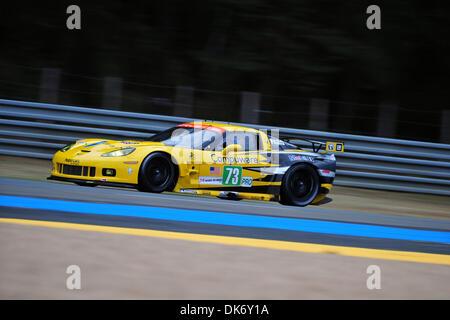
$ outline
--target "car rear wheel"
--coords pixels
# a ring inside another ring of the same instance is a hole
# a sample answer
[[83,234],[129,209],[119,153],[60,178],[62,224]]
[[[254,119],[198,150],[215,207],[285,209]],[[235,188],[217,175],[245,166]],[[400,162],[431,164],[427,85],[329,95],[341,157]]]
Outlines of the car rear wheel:
[[280,203],[288,205],[305,206],[311,203],[317,196],[319,189],[319,176],[314,168],[306,164],[300,164],[290,168],[285,174],[283,178],[280,193]]
[[140,168],[138,189],[141,191],[145,191],[159,193],[165,191],[172,191],[176,184],[178,172],[177,168],[172,161],[170,155],[160,152],[156,152],[151,154],[145,159]]

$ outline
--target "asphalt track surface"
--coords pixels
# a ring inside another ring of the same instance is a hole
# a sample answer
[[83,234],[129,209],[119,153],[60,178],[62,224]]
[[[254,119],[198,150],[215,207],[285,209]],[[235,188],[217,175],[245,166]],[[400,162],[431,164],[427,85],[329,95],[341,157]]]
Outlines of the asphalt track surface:
[[[272,202],[232,201],[175,194],[158,194],[142,193],[135,190],[103,187],[83,187],[68,183],[0,178],[0,299],[282,299],[449,299],[448,284],[450,280],[450,221],[446,219],[433,219],[382,214],[327,209],[327,205],[300,208],[285,206]],[[74,264],[79,265],[82,271],[82,290],[66,289],[67,267]],[[381,286],[379,290],[371,290],[365,285],[369,275],[366,271],[371,264],[381,269]],[[371,197],[361,197],[360,202],[371,201]],[[427,205],[414,208],[420,211]],[[336,192],[331,198],[342,196]]]
[[0,218],[7,219],[28,220],[138,229],[155,230],[169,232],[242,238],[283,241],[307,244],[315,244],[361,248],[450,255],[450,221],[387,215],[359,212],[351,212],[312,207],[303,208],[286,206],[271,202],[232,201],[213,198],[205,198],[171,194],[157,194],[143,193],[132,190],[103,187],[82,187],[66,183],[34,181],[5,178],[0,178]]

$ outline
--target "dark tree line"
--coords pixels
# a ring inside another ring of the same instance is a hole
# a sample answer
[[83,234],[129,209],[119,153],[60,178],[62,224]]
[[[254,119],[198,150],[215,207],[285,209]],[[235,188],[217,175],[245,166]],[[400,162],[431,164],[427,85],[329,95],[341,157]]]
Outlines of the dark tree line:
[[[399,105],[397,135],[434,141],[439,137],[441,109],[449,109],[450,20],[444,2],[400,0],[375,2],[381,9],[381,30],[367,30],[366,25],[366,7],[373,2],[357,1],[287,0],[283,1],[256,0],[126,1],[112,0],[103,2],[89,1],[21,1],[1,3],[0,96],[7,98],[37,99],[40,82],[39,69],[43,67],[60,68],[65,75],[62,79],[64,103],[92,106],[100,105],[102,83],[93,79],[108,76],[122,77],[125,81],[173,87],[181,85],[223,92],[256,91],[263,95],[262,108],[283,114],[304,110],[306,102],[281,97],[323,98],[331,101],[331,130],[372,133],[376,120],[366,123],[360,119],[377,117],[377,104],[388,103]],[[143,98],[125,102],[123,107],[138,111],[157,112],[137,106],[145,97],[172,96],[160,87],[125,86],[125,95]],[[199,96],[199,106],[218,109],[228,102],[233,113],[238,113],[239,98],[233,94]],[[66,7],[75,3],[81,7],[82,30],[69,31],[66,27]],[[231,115],[226,120],[236,120]]]

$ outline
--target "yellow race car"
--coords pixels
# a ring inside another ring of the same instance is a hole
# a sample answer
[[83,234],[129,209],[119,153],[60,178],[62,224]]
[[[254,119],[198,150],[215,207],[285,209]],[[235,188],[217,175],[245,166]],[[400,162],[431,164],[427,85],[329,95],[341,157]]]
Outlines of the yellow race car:
[[[343,143],[325,143],[297,138],[277,137],[261,130],[223,123],[202,121],[182,124],[156,134],[143,141],[128,140],[120,141],[100,139],[82,139],[57,151],[53,158],[53,167],[49,179],[68,181],[85,186],[103,185],[133,187],[141,191],[160,193],[166,191],[215,196],[230,199],[246,199],[273,200],[290,205],[304,206],[322,200],[330,190],[335,176],[336,162],[334,154],[319,149],[324,145],[328,151],[343,151]],[[296,140],[311,143],[313,151],[305,151],[291,141]]]

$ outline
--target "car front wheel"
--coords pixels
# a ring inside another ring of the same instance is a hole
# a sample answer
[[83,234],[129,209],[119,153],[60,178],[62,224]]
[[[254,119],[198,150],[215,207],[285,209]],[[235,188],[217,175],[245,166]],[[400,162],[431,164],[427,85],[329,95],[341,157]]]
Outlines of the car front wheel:
[[139,182],[138,189],[141,191],[145,191],[157,193],[160,193],[164,191],[172,191],[176,184],[178,171],[171,159],[170,155],[160,152],[156,152],[149,155],[144,161],[141,166],[139,174]]

